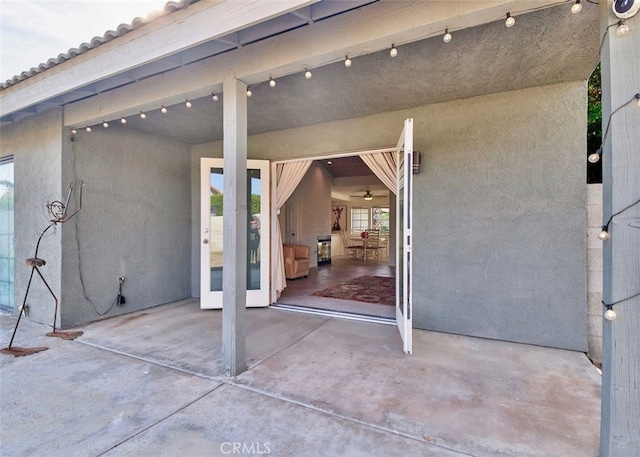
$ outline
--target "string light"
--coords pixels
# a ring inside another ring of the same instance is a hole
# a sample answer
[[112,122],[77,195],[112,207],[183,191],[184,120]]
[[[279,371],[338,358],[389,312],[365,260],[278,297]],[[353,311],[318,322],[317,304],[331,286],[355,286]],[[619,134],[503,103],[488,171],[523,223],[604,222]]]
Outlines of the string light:
[[248,86],[246,92],[247,97],[251,97],[252,96],[252,92]]
[[510,12],[509,11],[506,15],[506,19],[505,23],[506,27],[510,28],[514,26],[516,21],[515,22],[515,18],[511,16]]
[[449,32],[449,30],[447,27],[443,36],[443,40],[446,44],[447,43],[451,42],[452,38],[452,36]]
[[146,114],[142,111],[140,113],[140,117],[141,119],[145,119],[147,118]]
[[582,7],[581,2],[580,0],[576,0],[575,4],[571,6],[571,12],[574,14],[576,14],[582,11]]
[[593,153],[588,156],[588,161],[591,163],[597,163],[600,159],[603,153],[603,146],[602,146],[605,142],[608,135],[611,121],[613,116],[619,111],[633,102],[637,100],[638,107],[640,107],[640,93],[636,93],[633,97],[623,104],[617,108],[610,114],[608,118],[607,123],[601,144],[597,151]]
[[163,114],[167,114],[168,113],[168,109],[163,105],[162,106],[161,111]]
[[75,129],[71,129],[71,133],[74,135],[78,134],[77,133],[77,129],[73,128]]
[[305,78],[307,79],[311,79],[312,75],[311,71],[307,69],[305,69]]
[[276,87],[276,83],[277,84],[275,80],[274,81],[272,77],[270,77],[269,84],[271,88]]
[[214,93],[212,93],[212,97],[213,101],[216,101],[216,103],[219,99],[218,95]]
[[593,153],[588,156],[588,161],[591,163],[597,163],[600,159],[602,155],[603,149],[602,151],[602,147],[599,147],[597,151]]
[[352,63],[351,58],[350,60],[347,54],[345,57],[344,65],[348,68],[351,67]]
[[605,319],[611,321],[616,319],[617,313],[613,310],[613,306],[632,299],[640,296],[640,292],[637,293],[623,299],[616,301],[612,303],[608,304],[603,301],[601,302],[606,309],[604,315]]
[[624,20],[621,20],[617,30],[616,33],[618,37],[621,37],[625,35],[629,32],[629,27]]
[[603,241],[606,241],[610,239],[610,236],[608,232],[608,227],[604,226],[602,226],[602,231],[599,233],[598,238]]
[[185,104],[186,108],[192,108],[192,104],[189,99],[186,99],[186,100]]
[[88,133],[92,131],[91,127],[87,125],[85,130],[87,131],[85,132],[89,132]]
[[396,57],[398,54],[398,52],[395,46],[393,43],[390,52],[390,56],[392,57]]
[[616,312],[612,309],[613,307],[613,305],[604,305],[606,306],[606,310],[604,314],[604,318],[610,321],[615,320],[615,319],[617,316]]
[[109,126],[108,122],[104,121],[103,121],[102,125],[104,128],[108,128]]
[[629,209],[640,203],[640,200],[638,200],[623,209],[612,215],[609,219],[606,224],[602,226],[602,230],[598,236],[599,239],[605,241],[610,239],[610,235],[608,231],[613,218],[623,213]]
[[127,121],[125,117],[121,117],[120,121],[123,125],[127,123]]

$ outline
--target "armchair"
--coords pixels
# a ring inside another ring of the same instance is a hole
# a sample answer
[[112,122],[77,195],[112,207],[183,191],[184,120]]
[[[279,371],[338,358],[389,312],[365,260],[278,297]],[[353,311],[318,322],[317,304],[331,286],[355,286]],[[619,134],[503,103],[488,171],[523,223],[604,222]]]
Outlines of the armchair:
[[309,246],[287,244],[283,244],[283,252],[285,267],[285,277],[288,279],[295,279],[303,276],[306,277],[309,273],[309,258],[310,250]]

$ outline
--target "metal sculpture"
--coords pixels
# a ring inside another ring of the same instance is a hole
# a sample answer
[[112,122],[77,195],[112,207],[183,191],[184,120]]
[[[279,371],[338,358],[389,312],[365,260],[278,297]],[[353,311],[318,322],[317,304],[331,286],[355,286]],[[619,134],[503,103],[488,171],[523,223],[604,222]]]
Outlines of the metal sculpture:
[[[56,200],[49,203],[46,206],[48,212],[50,224],[43,230],[38,239],[35,250],[34,256],[25,260],[25,264],[32,268],[25,295],[11,339],[8,347],[2,349],[0,352],[15,356],[15,357],[29,355],[49,349],[46,347],[33,347],[29,348],[17,347],[12,346],[22,315],[26,314],[27,304],[27,299],[34,274],[37,273],[54,299],[55,305],[54,310],[53,331],[45,334],[50,337],[57,337],[69,340],[72,340],[82,335],[83,331],[61,332],[56,330],[56,325],[58,305],[58,299],[47,282],[40,270],[40,268],[46,265],[46,261],[38,257],[38,253],[41,241],[44,236],[50,229],[68,221],[80,212],[82,208],[82,189],[85,183],[82,181],[77,181],[70,184],[68,194],[65,202]],[[77,188],[78,190],[78,204],[77,208],[73,213],[69,214],[69,205]]]

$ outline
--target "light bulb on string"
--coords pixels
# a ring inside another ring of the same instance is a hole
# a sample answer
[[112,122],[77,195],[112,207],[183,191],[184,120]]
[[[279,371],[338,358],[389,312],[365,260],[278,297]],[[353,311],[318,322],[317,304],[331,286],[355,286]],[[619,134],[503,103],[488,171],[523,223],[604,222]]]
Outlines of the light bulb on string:
[[620,21],[619,27],[618,28],[616,32],[617,36],[621,37],[625,35],[629,32],[629,27],[626,23],[625,21]]
[[515,18],[511,16],[510,12],[509,11],[506,15],[506,19],[505,23],[506,27],[510,28],[514,26],[516,21],[515,22]]
[[312,74],[310,70],[306,69],[305,70],[305,77],[306,79],[310,79],[312,78]]
[[576,14],[582,11],[582,7],[581,2],[580,0],[576,0],[575,4],[571,6],[571,12],[574,14]]
[[637,105],[640,109],[640,93],[638,93],[634,96],[637,100]]
[[272,86],[272,88],[276,87],[276,83],[277,84],[275,80],[271,77],[270,76],[269,84],[271,88]]
[[600,148],[595,152],[593,153],[588,156],[588,161],[591,163],[597,163],[600,159],[602,155],[602,148]]
[[219,100],[219,96],[217,94],[213,93],[212,92],[212,97],[213,101],[217,101],[216,102]]
[[601,231],[598,235],[598,238],[603,241],[606,241],[610,239],[610,235],[608,231],[608,226],[602,226],[602,230]]
[[104,128],[108,128],[109,126],[108,122],[104,121],[103,121],[102,125]]
[[451,42],[452,38],[452,36],[449,32],[449,28],[445,29],[445,33],[443,36],[443,40],[446,44],[447,43]]
[[85,130],[87,131],[85,132],[90,132],[92,131],[91,127],[87,125]]
[[617,315],[617,313],[612,309],[613,307],[613,305],[605,305],[607,309],[606,310],[604,313],[604,318],[607,320],[611,321],[616,319]]
[[121,117],[120,121],[123,125],[127,123],[127,121],[125,117]]
[[186,99],[186,100],[185,104],[186,108],[191,108],[192,106],[192,104],[189,99]]
[[140,118],[142,119],[146,119],[147,116],[146,115],[142,110],[140,113]]
[[162,106],[161,111],[163,114],[167,114],[168,113],[168,109],[163,105]]
[[350,60],[347,54],[345,57],[344,65],[348,68],[351,67],[352,63],[351,58]]
[[396,57],[398,54],[398,52],[394,44],[393,43],[390,52],[390,56],[392,57]]
[[252,96],[252,92],[248,86],[246,92],[247,97],[251,97]]
[[76,135],[77,133],[77,129],[71,129],[71,134]]

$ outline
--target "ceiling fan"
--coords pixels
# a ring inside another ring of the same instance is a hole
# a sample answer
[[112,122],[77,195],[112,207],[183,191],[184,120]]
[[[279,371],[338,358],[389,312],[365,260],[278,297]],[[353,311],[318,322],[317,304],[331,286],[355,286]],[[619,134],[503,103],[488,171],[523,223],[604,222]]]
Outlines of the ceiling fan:
[[367,201],[371,201],[374,197],[387,197],[387,195],[375,195],[370,192],[370,190],[365,190],[364,195],[361,193],[354,195],[350,195],[350,197],[355,198],[362,198]]

